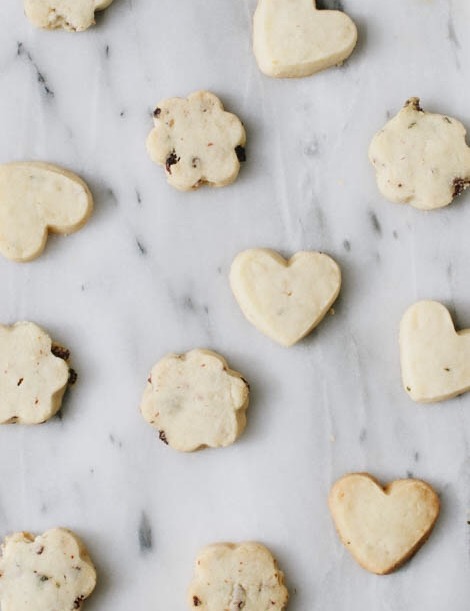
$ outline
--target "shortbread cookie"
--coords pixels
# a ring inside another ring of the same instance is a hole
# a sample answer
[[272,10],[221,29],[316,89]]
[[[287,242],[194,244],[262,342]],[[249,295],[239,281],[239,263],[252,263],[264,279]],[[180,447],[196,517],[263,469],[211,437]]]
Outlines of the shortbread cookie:
[[232,263],[230,278],[231,288],[246,318],[260,331],[275,341],[286,347],[292,346],[312,331],[321,321],[330,309],[338,296],[341,285],[341,274],[339,266],[327,255],[317,252],[299,252],[287,261],[274,251],[266,249],[250,249],[239,254]]
[[19,162],[0,165],[0,252],[8,258],[20,262],[29,261],[39,256],[43,250],[47,241],[48,231],[65,235],[79,230],[88,220],[93,208],[93,198],[86,184],[75,174],[53,165],[40,162]]
[[458,195],[470,185],[470,150],[465,141],[466,130],[460,122],[448,116],[424,112],[420,106],[418,98],[411,98],[406,103],[403,109],[393,118],[374,136],[369,149],[369,158],[376,171],[378,187],[385,198],[397,203],[407,203],[419,209],[430,210],[446,206]]
[[402,377],[404,388],[414,401],[425,403],[441,401],[460,395],[470,390],[470,329],[456,332],[450,313],[442,304],[434,301],[420,301],[411,306],[403,316],[400,326],[400,346]]
[[40,28],[49,29],[64,29],[70,31],[83,31],[95,24],[95,12],[103,10],[111,4],[114,0],[24,0],[24,7],[26,15],[33,25]]
[[0,559],[0,599],[2,611],[70,611],[80,609],[84,600],[92,593],[96,584],[96,573],[91,560],[83,544],[74,533],[65,529],[57,528],[46,531],[43,535],[35,537],[28,532],[18,532],[6,538],[2,546],[2,555]]
[[440,508],[439,498],[431,486],[422,481],[414,479],[397,480],[382,488],[373,477],[367,474],[353,473],[345,476],[335,483],[329,495],[329,506],[339,535],[343,543],[360,565],[368,571],[378,574],[387,574],[394,571],[418,551],[428,538],[438,517]]
[[244,430],[246,425],[246,411],[249,401],[249,386],[239,373],[228,368],[227,361],[213,351],[196,349],[182,355],[170,354],[158,362],[152,370],[141,404],[141,411],[146,421],[159,430],[161,439],[176,450],[188,452],[207,447],[224,447],[234,443]]
[[164,166],[169,184],[182,191],[194,190],[204,184],[219,187],[228,185],[238,177],[240,162],[245,161],[245,131],[242,123],[235,115],[225,111],[221,101],[213,94],[206,91],[200,91],[190,95],[187,99],[173,98],[162,101],[154,111],[154,127],[147,140],[147,150],[154,163]]
[[317,10],[315,0],[259,0],[254,19],[254,51],[259,67],[266,75],[274,77],[304,77],[343,62],[353,51],[357,41],[357,29],[353,21],[343,12],[336,10]]
[[0,424],[10,423],[35,424],[41,423],[49,419],[60,409],[64,393],[67,387],[71,371],[67,362],[69,352],[52,345],[51,338],[36,324],[29,322],[20,322],[10,327],[0,325]]
[[204,611],[240,611],[281,611],[285,609],[288,601],[288,592],[283,582],[284,577],[270,551],[259,543],[250,542],[238,544],[222,543],[210,545],[202,550],[196,560],[194,577],[188,592],[188,607]]

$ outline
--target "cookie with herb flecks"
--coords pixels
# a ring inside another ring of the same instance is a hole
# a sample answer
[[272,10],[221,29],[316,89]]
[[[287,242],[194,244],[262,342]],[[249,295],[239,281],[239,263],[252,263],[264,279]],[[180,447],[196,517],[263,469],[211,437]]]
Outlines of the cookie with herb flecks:
[[169,185],[183,191],[194,190],[205,184],[217,187],[225,186],[235,181],[238,175],[241,162],[245,161],[245,145],[246,137],[243,125],[237,116],[224,110],[222,103],[214,94],[206,91],[200,91],[190,95],[187,99],[173,98],[161,101],[154,112],[154,128],[147,138],[147,149],[152,161],[164,167]]
[[0,560],[0,601],[2,611],[75,611],[81,608],[83,602],[94,590],[96,583],[96,572],[91,560],[81,540],[71,531],[60,527],[46,531],[43,535],[35,536],[26,532],[18,532],[6,537],[2,547],[2,554]]
[[421,108],[419,98],[409,98],[402,110],[394,117],[374,136],[369,149],[369,158],[375,169],[378,187],[385,198],[395,203],[407,203],[416,208],[423,210],[431,210],[447,206],[470,185],[470,147],[466,144],[466,128],[457,120],[445,115],[426,112]]
[[188,452],[207,447],[217,448],[232,445],[244,431],[246,423],[246,412],[249,401],[249,385],[238,372],[231,370],[223,357],[213,351],[201,349],[195,349],[183,354],[170,354],[159,361],[152,369],[141,403],[141,412],[146,421],[159,431],[160,439],[175,449],[181,451]]
[[188,592],[188,607],[200,611],[237,611],[241,609],[245,611],[284,611],[288,601],[288,591],[284,584],[284,577],[270,551],[259,543],[247,542],[242,544],[219,543],[207,546],[199,554],[196,560],[194,577]]
[[14,423],[27,424],[39,424],[51,418],[61,407],[62,399],[68,384],[73,382],[76,375],[68,364],[69,351],[53,344],[51,339],[43,329],[31,322],[20,322],[10,326],[0,325],[0,424]]

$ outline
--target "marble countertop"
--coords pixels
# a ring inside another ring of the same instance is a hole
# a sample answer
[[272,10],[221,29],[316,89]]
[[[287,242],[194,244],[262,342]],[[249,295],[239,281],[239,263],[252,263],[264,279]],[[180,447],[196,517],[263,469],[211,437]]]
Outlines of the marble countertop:
[[[30,319],[44,326],[56,340],[69,347],[80,380],[68,396],[61,416],[40,427],[7,426],[0,429],[0,535],[17,530],[41,531],[59,524],[74,529],[85,539],[99,571],[99,587],[87,603],[87,610],[183,610],[194,557],[201,546],[218,540],[261,540],[277,555],[291,591],[290,611],[336,611],[467,610],[470,593],[470,395],[431,407],[413,404],[401,388],[397,341],[399,321],[405,309],[419,298],[437,299],[450,306],[460,327],[470,327],[470,191],[447,209],[426,214],[382,199],[366,156],[370,138],[411,95],[421,96],[423,108],[457,117],[470,129],[470,3],[466,0],[345,0],[341,3],[359,26],[360,45],[345,65],[303,80],[272,80],[260,74],[251,51],[251,19],[256,0],[118,0],[99,18],[97,27],[82,34],[37,31],[24,18],[20,0],[0,2],[0,162],[33,158],[58,163],[84,176],[95,195],[96,211],[87,227],[70,238],[51,237],[44,255],[34,263],[16,264],[1,258],[0,322]],[[250,381],[253,390],[247,432],[232,448],[182,455],[163,445],[139,414],[138,406],[150,367],[165,353],[203,346],[217,350]],[[442,514],[430,541],[408,565],[389,577],[376,577],[359,568],[338,541],[325,503],[331,483],[345,472],[365,469],[385,481],[411,475],[430,481],[442,495]],[[332,255],[341,265],[345,283],[335,311],[309,339],[288,350],[278,347],[247,323],[233,299],[227,279],[230,262],[241,249],[268,246],[289,255],[300,249],[319,249]],[[198,89],[210,89],[246,123],[248,159],[237,182],[228,188],[179,193],[167,185],[163,173],[147,157],[144,141],[152,125],[151,110],[161,98],[187,94]]]

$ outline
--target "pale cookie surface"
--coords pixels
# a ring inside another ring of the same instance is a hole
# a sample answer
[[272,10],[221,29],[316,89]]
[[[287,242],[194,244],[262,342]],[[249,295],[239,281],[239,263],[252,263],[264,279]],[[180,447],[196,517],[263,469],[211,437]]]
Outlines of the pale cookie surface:
[[264,249],[250,249],[239,254],[233,261],[230,274],[230,284],[235,297],[247,319],[260,331],[275,341],[286,347],[292,346],[312,331],[321,321],[330,309],[339,294],[341,283],[341,271],[335,261],[325,254],[314,252],[298,252],[288,261],[272,250]]
[[77,231],[86,223],[92,211],[93,205],[92,196],[86,184],[75,174],[53,165],[40,162],[18,162],[0,165],[0,252],[9,259],[21,262],[29,261],[39,256],[44,249],[49,231],[54,233],[67,234]]
[[89,556],[80,540],[69,530],[58,528],[46,531],[43,535],[35,537],[27,532],[19,532],[5,538],[2,548],[2,556],[0,560],[0,599],[2,611],[75,611],[81,608],[83,602],[92,592],[96,584],[96,572]]
[[345,13],[335,10],[317,10],[315,0],[259,0],[254,19],[254,51],[259,67],[266,75],[274,77],[302,77],[311,75],[319,71],[341,63],[352,53],[357,41],[357,29],[354,23]]
[[384,197],[393,202],[400,203],[407,203],[419,209],[430,210],[447,206],[458,195],[470,185],[470,150],[465,141],[466,131],[461,122],[447,116],[425,112],[421,109],[418,98],[410,98],[400,112],[386,124],[384,128],[374,136],[369,149],[369,158],[375,169],[378,186]]
[[387,574],[395,570],[406,561],[424,544],[431,532],[439,514],[440,504],[437,494],[427,483],[415,479],[397,480],[382,488],[369,474],[353,473],[345,476],[336,482],[330,492],[329,501],[330,510],[338,533],[343,543],[360,565],[368,571],[378,574]]
[[202,611],[257,611],[281,611],[285,609],[288,601],[288,592],[283,583],[284,577],[270,551],[259,543],[250,542],[238,544],[223,543],[210,545],[202,550],[196,560],[194,577],[188,592],[188,604],[191,609],[195,608]]
[[24,0],[24,4],[25,14],[33,25],[40,28],[49,29],[64,29],[70,31],[83,31],[95,24],[95,12],[103,10],[111,4],[114,0]]
[[162,101],[154,112],[154,128],[147,138],[147,150],[153,162],[164,166],[169,184],[180,190],[186,191],[195,189],[204,184],[219,187],[232,183],[238,176],[241,161],[245,161],[245,152],[244,148],[246,137],[244,128],[240,120],[235,115],[225,111],[221,101],[213,94],[206,91],[200,91],[190,95],[187,99],[173,98]]
[[436,301],[422,301],[416,303],[405,312],[400,325],[400,351],[403,387],[414,401],[426,403],[440,401],[454,397],[470,390],[470,329],[456,331],[450,314],[446,307]]
[[141,411],[146,421],[160,431],[160,438],[176,450],[189,452],[206,447],[225,447],[235,442],[245,429],[246,421],[246,411],[249,401],[249,386],[239,373],[229,369],[224,357],[208,350],[196,349],[182,355],[170,354],[158,362],[153,368],[144,393],[141,405]]
[[61,407],[62,399],[68,383],[70,372],[69,366],[64,359],[54,355],[51,339],[40,327],[30,322],[20,322],[10,327],[0,325],[0,424],[10,423],[35,424],[41,423],[52,417]]

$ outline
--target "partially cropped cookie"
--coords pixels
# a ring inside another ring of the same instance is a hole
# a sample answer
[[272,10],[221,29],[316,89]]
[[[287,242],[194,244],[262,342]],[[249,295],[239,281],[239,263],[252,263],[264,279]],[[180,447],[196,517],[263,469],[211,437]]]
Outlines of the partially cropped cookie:
[[284,577],[270,551],[259,543],[249,542],[240,544],[222,543],[210,545],[202,550],[196,560],[194,577],[188,592],[188,608],[204,611],[237,611],[241,609],[245,611],[284,611],[288,601],[288,592],[284,584]]
[[370,475],[362,473],[353,473],[345,476],[336,482],[330,492],[329,501],[330,510],[338,533],[343,543],[359,564],[368,571],[378,574],[387,574],[397,569],[419,550],[428,538],[439,515],[440,507],[439,497],[430,485],[420,480],[410,479],[397,480],[383,487]]
[[405,313],[400,323],[400,351],[403,386],[413,401],[426,403],[446,400],[470,391],[470,329],[456,331],[451,315],[445,306],[436,301],[420,301],[411,306]]
[[249,401],[249,386],[238,372],[231,370],[223,357],[209,350],[196,349],[182,355],[170,354],[158,362],[152,370],[141,404],[141,411],[146,421],[159,431],[160,439],[175,449],[181,451],[188,452],[207,447],[224,447],[234,443],[244,430],[246,425],[246,411]]
[[50,29],[62,29],[70,31],[83,31],[95,24],[95,12],[103,10],[111,4],[114,0],[24,0],[24,4],[25,14],[33,25],[39,28]]
[[259,67],[266,75],[274,77],[302,77],[311,75],[319,71],[342,63],[354,50],[357,40],[357,29],[354,23],[344,12],[336,10],[317,10],[315,0],[259,0],[254,17],[254,51]]
[[470,147],[466,145],[466,128],[456,119],[443,115],[426,112],[421,108],[419,98],[410,98],[400,112],[386,124],[384,128],[374,136],[369,149],[369,158],[375,169],[379,189],[386,199],[398,203],[407,203],[421,210],[431,210],[447,206],[470,185]]
[[287,261],[275,251],[262,249],[248,249],[237,255],[232,264],[230,274],[230,282],[233,293],[245,316],[257,329],[281,345],[288,347],[293,345],[311,332],[321,321],[328,312],[338,296],[341,285],[341,270],[333,259],[322,253],[311,251],[298,252]]
[[23,424],[36,424],[44,422],[53,416],[61,407],[62,399],[70,378],[71,371],[67,362],[69,352],[52,344],[51,338],[36,324],[29,322],[20,322],[10,327],[0,325],[0,424],[17,422]]
[[2,611],[72,611],[81,609],[84,600],[90,596],[96,586],[96,572],[91,560],[81,540],[71,531],[61,528],[56,528],[47,531],[42,535],[36,537],[26,532],[19,532],[7,537],[2,546],[2,555],[0,559],[0,601]]
[[147,149],[152,161],[164,167],[169,184],[178,189],[184,191],[196,189],[205,184],[217,187],[225,186],[231,183],[237,178],[241,162],[245,161],[245,145],[246,137],[243,125],[237,116],[225,111],[221,101],[213,94],[206,91],[200,91],[190,95],[187,99],[173,98],[161,101],[154,112],[154,127],[147,140]]
[[21,262],[29,261],[38,257],[44,250],[49,232],[67,235],[80,229],[87,221],[93,209],[93,199],[89,189],[83,180],[71,172],[57,166],[40,162],[14,162],[0,165],[0,252],[7,258]]

